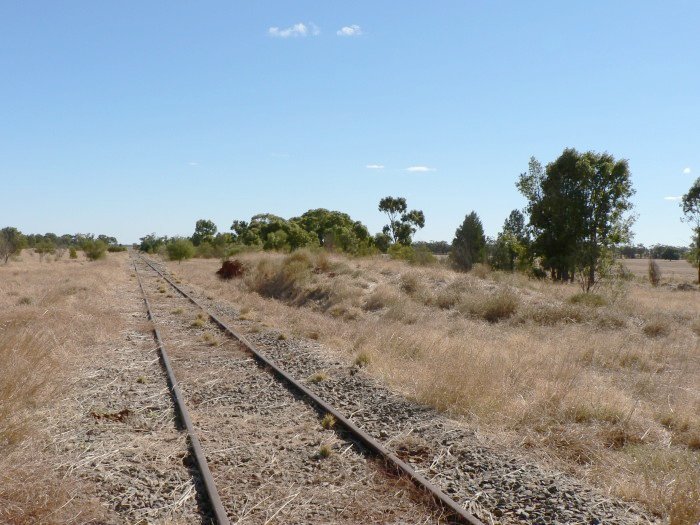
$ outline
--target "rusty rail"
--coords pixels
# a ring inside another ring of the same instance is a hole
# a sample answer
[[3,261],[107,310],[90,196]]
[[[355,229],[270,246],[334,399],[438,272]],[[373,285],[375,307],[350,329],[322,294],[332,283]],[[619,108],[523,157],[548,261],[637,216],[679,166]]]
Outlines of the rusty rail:
[[366,432],[358,427],[336,409],[296,380],[272,360],[262,354],[253,343],[249,341],[241,334],[229,326],[188,293],[175,284],[171,279],[144,257],[140,256],[143,261],[157,273],[179,293],[206,313],[213,322],[227,334],[237,340],[245,347],[257,362],[286,384],[291,389],[302,395],[311,404],[323,412],[332,414],[338,423],[353,437],[367,449],[384,460],[391,469],[406,476],[420,489],[426,492],[445,510],[450,513],[456,523],[465,523],[469,525],[485,525],[460,505],[414,469]]
[[192,451],[203,482],[205,494],[211,507],[217,525],[231,525],[219,495],[200,442],[197,436],[182,394],[178,384],[168,355],[155,322],[153,314],[135,262],[132,260],[147,312],[148,318],[151,322],[161,361],[166,372],[170,389],[176,405],[176,410],[180,419],[185,426]]

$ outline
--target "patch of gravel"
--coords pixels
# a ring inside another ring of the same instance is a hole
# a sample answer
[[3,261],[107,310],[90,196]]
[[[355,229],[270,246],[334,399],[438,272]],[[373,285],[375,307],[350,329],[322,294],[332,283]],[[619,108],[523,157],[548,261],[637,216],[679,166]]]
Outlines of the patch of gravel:
[[251,524],[284,523],[384,524],[389,523],[445,523],[446,519],[413,485],[402,479],[388,476],[378,462],[365,456],[355,445],[332,430],[322,427],[322,416],[293,394],[258,365],[238,343],[226,337],[208,321],[198,321],[201,311],[181,296],[159,291],[164,288],[162,281],[144,266],[142,277],[156,321],[161,333],[222,500],[232,522]]
[[[659,523],[636,504],[608,497],[596,489],[570,476],[511,455],[481,440],[473,430],[429,407],[420,405],[392,392],[384,385],[345,361],[334,358],[333,352],[312,341],[296,339],[281,339],[279,332],[256,326],[246,337],[293,376],[304,383],[313,391],[328,401],[358,425],[382,442],[462,505],[486,523],[579,524],[624,524]],[[235,308],[213,301],[204,293],[190,285],[184,285],[186,290],[241,332],[249,331],[254,325],[250,320],[239,320]],[[321,381],[310,381],[311,376],[322,371],[328,377]]]
[[189,524],[204,523],[197,499],[197,474],[186,465],[188,454],[186,434],[177,428],[173,404],[146,317],[145,310],[136,281],[130,280],[127,289],[116,289],[113,298],[122,317],[127,320],[127,329],[121,332],[119,339],[98,344],[85,351],[81,367],[74,371],[75,380],[61,419],[53,433],[52,445],[65,463],[61,468],[78,476],[90,492],[84,496],[103,509],[103,524],[185,523]]

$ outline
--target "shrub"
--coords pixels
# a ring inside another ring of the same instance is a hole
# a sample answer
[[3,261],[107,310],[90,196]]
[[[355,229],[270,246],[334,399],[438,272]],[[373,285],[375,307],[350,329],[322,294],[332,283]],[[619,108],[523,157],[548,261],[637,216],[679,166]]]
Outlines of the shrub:
[[280,262],[275,262],[264,259],[260,261],[246,282],[247,286],[261,296],[278,299],[294,299],[301,291],[311,274],[312,265],[308,255],[301,253],[294,253]]
[[650,282],[654,287],[658,286],[661,280],[661,271],[656,261],[650,258],[648,266],[648,277]]
[[223,262],[222,267],[216,272],[218,276],[222,279],[227,280],[236,277],[242,276],[244,272],[244,268],[242,263],[238,260],[228,261],[228,260]]
[[174,238],[166,246],[167,253],[169,260],[176,260],[179,264],[183,260],[192,258],[195,253],[195,249],[191,241],[185,238]]
[[370,311],[376,311],[397,302],[398,298],[394,292],[388,287],[380,285],[376,287],[374,291],[368,296],[363,305],[363,309]]
[[204,241],[196,247],[196,257],[201,258],[213,258],[218,256],[217,252],[212,245],[212,244],[207,241]]
[[127,250],[127,246],[117,245],[109,245],[107,249],[108,252],[113,253],[123,252]]
[[104,258],[107,250],[107,245],[103,241],[99,240],[87,240],[83,242],[82,249],[86,256],[89,260],[94,261]]
[[643,333],[649,337],[659,337],[666,336],[670,334],[670,326],[669,322],[665,319],[661,317],[656,317],[646,322],[643,328]]
[[414,251],[411,246],[405,245],[399,243],[395,243],[388,247],[387,253],[392,260],[398,260],[411,261],[414,256]]
[[414,273],[408,273],[401,276],[400,285],[401,290],[405,292],[406,294],[411,295],[415,294],[419,290],[421,285],[419,276]]
[[417,265],[424,266],[435,264],[437,261],[437,259],[433,253],[425,246],[421,246],[413,247],[413,254],[410,262]]
[[491,270],[489,266],[485,264],[481,263],[477,263],[473,265],[471,272],[477,277],[481,279],[485,279],[491,274]]
[[516,296],[508,290],[502,290],[497,293],[486,297],[480,296],[472,296],[465,300],[461,307],[461,310],[473,316],[481,318],[491,323],[494,323],[512,316],[517,310],[519,302]]
[[77,252],[76,248],[71,246],[69,249],[69,258],[72,259],[77,259]]
[[43,240],[35,245],[34,251],[39,255],[40,262],[43,260],[44,255],[51,254],[55,253],[55,246],[52,241],[47,240]]
[[568,302],[572,304],[579,304],[592,307],[596,307],[605,306],[607,303],[606,299],[602,296],[598,294],[592,293],[585,293],[581,292],[573,295],[569,297]]

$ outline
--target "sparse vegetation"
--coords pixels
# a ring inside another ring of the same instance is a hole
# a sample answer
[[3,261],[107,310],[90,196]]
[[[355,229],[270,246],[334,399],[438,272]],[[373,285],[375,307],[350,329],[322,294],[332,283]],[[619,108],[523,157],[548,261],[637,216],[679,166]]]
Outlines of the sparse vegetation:
[[[613,274],[593,292],[582,293],[576,285],[529,279],[524,274],[485,269],[481,274],[455,272],[443,265],[416,268],[407,262],[383,258],[347,259],[333,254],[320,264],[314,253],[304,251],[290,255],[250,252],[239,257],[249,270],[244,279],[221,282],[214,274],[216,262],[197,261],[183,266],[183,281],[198,284],[217,300],[230,300],[243,312],[252,312],[286,334],[315,339],[344,354],[354,370],[371,364],[367,371],[382,378],[421,402],[477,422],[481,432],[512,446],[526,442],[566,470],[574,472],[611,493],[637,500],[665,515],[685,512],[690,500],[678,498],[674,479],[695,491],[700,473],[696,458],[698,396],[694,388],[700,361],[700,303],[697,290],[664,286],[652,287],[645,280],[646,260],[640,260],[634,278]],[[659,413],[669,413],[669,405],[676,416],[672,423],[661,424]],[[689,273],[676,273],[675,279],[693,276]]]

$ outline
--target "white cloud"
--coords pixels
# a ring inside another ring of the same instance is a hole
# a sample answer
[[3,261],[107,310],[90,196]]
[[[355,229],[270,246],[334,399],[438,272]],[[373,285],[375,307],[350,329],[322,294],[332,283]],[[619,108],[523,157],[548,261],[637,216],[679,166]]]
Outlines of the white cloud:
[[429,167],[425,166],[411,166],[405,169],[405,170],[409,172],[429,172],[436,171],[436,169],[434,168]]
[[682,197],[678,196],[668,196],[663,198],[665,199],[663,200],[672,201],[680,201]]
[[690,174],[691,172],[691,168],[689,167],[687,167],[683,169],[683,174]]
[[300,22],[290,27],[281,29],[281,28],[275,26],[268,28],[268,34],[273,37],[283,38],[296,37],[305,37],[309,35],[315,36],[321,33],[319,29],[314,23],[305,24]]
[[365,166],[368,169],[384,169],[384,165],[378,164],[369,164]]
[[355,36],[359,36],[363,34],[360,26],[355,24],[351,25],[345,26],[338,30],[336,33],[338,36],[349,37]]
[[188,164],[191,166],[198,166],[199,163],[197,162],[189,162]]

